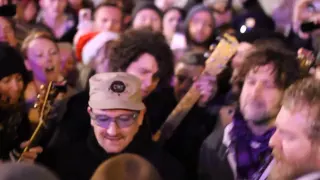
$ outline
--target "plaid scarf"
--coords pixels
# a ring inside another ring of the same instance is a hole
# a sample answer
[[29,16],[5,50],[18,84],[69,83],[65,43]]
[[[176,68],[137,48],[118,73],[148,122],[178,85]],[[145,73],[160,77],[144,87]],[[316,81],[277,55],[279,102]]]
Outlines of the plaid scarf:
[[254,135],[248,127],[246,122],[240,113],[237,113],[233,121],[234,125],[230,133],[231,139],[231,147],[235,150],[236,158],[235,156],[237,168],[238,179],[249,179],[251,180],[257,178],[255,177],[260,177],[263,172],[261,169],[266,166],[266,159],[270,158],[272,150],[268,145],[269,141],[271,137],[275,131],[275,127],[269,130],[261,136]]

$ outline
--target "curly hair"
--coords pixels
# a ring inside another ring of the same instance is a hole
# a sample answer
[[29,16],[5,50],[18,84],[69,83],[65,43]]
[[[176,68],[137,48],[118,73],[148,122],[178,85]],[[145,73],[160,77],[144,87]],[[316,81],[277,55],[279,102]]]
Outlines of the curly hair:
[[289,87],[293,83],[300,78],[300,69],[299,65],[298,60],[294,55],[287,52],[283,50],[277,50],[269,48],[265,48],[261,49],[258,49],[250,53],[247,57],[243,65],[240,70],[239,75],[240,80],[243,81],[249,72],[256,69],[261,66],[269,64],[273,64],[273,71],[275,74],[275,82],[278,88],[285,89]]
[[160,84],[164,85],[168,85],[173,75],[174,69],[173,54],[169,46],[166,41],[165,37],[160,33],[151,31],[148,29],[141,29],[137,30],[131,29],[126,31],[121,35],[119,39],[112,43],[110,55],[109,70],[112,71],[126,71],[130,64],[133,62],[143,54],[148,53],[155,57],[158,67],[159,71],[157,74],[160,79]]

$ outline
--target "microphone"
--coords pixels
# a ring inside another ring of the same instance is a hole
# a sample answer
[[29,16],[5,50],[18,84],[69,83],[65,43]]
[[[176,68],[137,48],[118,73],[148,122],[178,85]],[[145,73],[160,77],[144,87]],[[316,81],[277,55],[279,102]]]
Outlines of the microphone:
[[320,24],[316,24],[312,22],[305,22],[303,23],[302,23],[300,27],[303,33],[304,32],[311,32],[315,30],[320,28]]

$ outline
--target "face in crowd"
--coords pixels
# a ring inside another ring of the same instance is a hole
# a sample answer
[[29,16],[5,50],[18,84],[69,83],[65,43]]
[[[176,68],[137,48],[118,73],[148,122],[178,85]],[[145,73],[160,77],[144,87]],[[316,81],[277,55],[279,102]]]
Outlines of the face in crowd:
[[244,117],[244,119],[256,125],[263,124],[271,119],[276,117],[277,113],[279,112],[281,100],[283,94],[283,90],[276,85],[275,80],[275,73],[273,64],[265,64],[267,65],[259,66],[250,70],[246,76],[244,82],[241,94],[240,95],[240,109]]
[[198,65],[191,65],[184,63],[179,63],[176,65],[174,79],[173,85],[174,84],[175,97],[176,95],[177,100],[180,100],[189,90],[193,84],[194,82],[194,78],[200,76],[203,70],[204,70],[204,66]]
[[175,9],[171,9],[166,12],[163,17],[163,32],[165,36],[173,36],[176,31],[180,21],[181,21],[182,17],[182,15],[179,10]]
[[158,13],[151,9],[143,9],[137,13],[133,21],[132,27],[135,29],[146,28],[146,27],[152,29],[150,30],[161,32],[162,30],[162,20]]
[[139,78],[142,83],[141,86],[142,97],[146,97],[153,91],[154,91],[158,84],[160,79],[157,75],[159,68],[156,60],[155,57],[148,53],[144,53],[135,61],[130,64],[126,71],[128,73],[134,75]]
[[92,109],[88,109],[91,116],[91,124],[94,130],[95,135],[99,144],[106,152],[111,153],[118,153],[124,150],[131,142],[138,131],[143,121],[144,112],[140,110],[140,112],[128,110],[108,110]]
[[40,0],[39,4],[41,8],[41,9],[44,13],[44,16],[51,19],[56,19],[54,18],[60,17],[65,14],[65,10],[67,6],[68,1],[66,0]]
[[33,72],[33,75],[35,80],[45,84],[49,81],[59,81],[59,79],[61,75],[61,67],[60,62],[61,64],[61,58],[57,44],[50,39],[45,37],[39,37],[33,39],[26,44],[25,54],[26,60],[25,62],[28,69]]
[[214,29],[213,18],[211,13],[207,11],[199,11],[193,15],[188,26],[188,29],[190,37],[193,41],[199,44],[206,42],[211,36],[213,32]]
[[12,46],[12,47],[16,47],[17,43],[17,41],[15,37],[15,33],[13,28],[9,21],[4,18],[5,17],[0,17],[0,42],[5,42]]
[[213,15],[215,19],[215,23],[217,27],[221,26],[221,25],[230,23],[232,19],[232,13],[231,8],[228,7],[228,3],[226,2],[215,2],[217,3],[209,4],[208,5],[213,11]]
[[14,105],[18,103],[21,96],[23,92],[24,88],[24,84],[22,76],[20,73],[16,73],[11,75],[10,75],[0,79],[0,91],[2,95],[5,95],[2,97],[0,97],[1,101],[5,101],[7,104]]
[[111,6],[102,6],[98,8],[94,14],[94,26],[96,30],[101,31],[106,31],[117,32],[117,33],[121,32],[122,28],[123,13],[122,12],[118,7],[113,6],[109,5]]

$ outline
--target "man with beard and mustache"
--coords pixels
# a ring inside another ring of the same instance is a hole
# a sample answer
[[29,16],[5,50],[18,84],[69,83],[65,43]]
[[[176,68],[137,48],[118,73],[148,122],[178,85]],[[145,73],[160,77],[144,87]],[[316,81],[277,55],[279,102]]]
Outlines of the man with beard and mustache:
[[269,144],[273,148],[274,162],[269,178],[271,180],[316,180],[320,179],[320,153],[319,149],[320,135],[319,131],[320,123],[319,119],[320,115],[320,81],[313,78],[306,78],[294,84],[286,90],[283,100],[283,104],[275,122],[277,129],[271,138]]
[[283,52],[270,49],[259,49],[249,54],[241,69],[239,75],[244,81],[240,97],[240,107],[235,114],[231,123],[224,128],[221,126],[215,129],[204,142],[200,153],[199,170],[199,179],[204,180],[208,180],[217,178],[226,180],[233,179],[264,179],[268,173],[269,159],[271,155],[271,150],[268,146],[268,142],[275,130],[274,125],[274,120],[280,109],[282,96],[285,89],[299,77],[299,69],[298,62],[295,57]]
[[185,22],[185,34],[189,48],[198,50],[204,52],[208,50],[210,45],[214,40],[214,35],[215,21],[210,8],[205,6],[201,4],[194,6],[188,13]]

